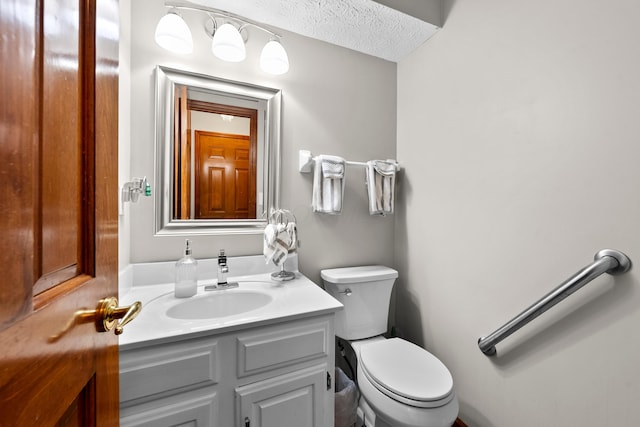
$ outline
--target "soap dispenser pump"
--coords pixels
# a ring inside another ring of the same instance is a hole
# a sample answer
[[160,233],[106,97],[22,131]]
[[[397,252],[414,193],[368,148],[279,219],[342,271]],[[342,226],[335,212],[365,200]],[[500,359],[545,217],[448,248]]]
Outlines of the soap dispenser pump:
[[193,296],[197,293],[197,260],[192,255],[192,251],[190,245],[190,240],[186,238],[184,255],[176,264],[175,290],[174,294],[176,298],[185,298]]

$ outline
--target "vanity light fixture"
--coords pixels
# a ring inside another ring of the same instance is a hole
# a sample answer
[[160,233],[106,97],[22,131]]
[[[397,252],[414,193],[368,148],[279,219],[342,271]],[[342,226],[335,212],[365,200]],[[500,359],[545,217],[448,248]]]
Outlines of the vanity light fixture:
[[166,15],[161,18],[156,27],[155,34],[155,39],[156,43],[165,49],[178,54],[188,54],[193,52],[193,41],[190,29],[186,23],[174,7]]
[[289,63],[287,54],[283,46],[278,40],[272,38],[264,47],[261,53],[260,62],[261,69],[266,72],[277,75],[283,74],[287,72],[289,68]]
[[220,59],[230,62],[240,62],[245,59],[246,55],[245,43],[238,29],[230,23],[225,23],[215,30],[212,40],[212,53]]
[[[167,15],[160,20],[156,29],[156,42],[165,49],[178,53],[191,53],[193,49],[193,43],[189,29],[184,21],[177,13],[176,9],[185,9],[201,11],[209,15],[210,19],[205,23],[205,31],[212,40],[211,48],[213,53],[217,58],[230,62],[242,62],[246,56],[245,44],[248,38],[247,28],[252,27],[268,33],[271,37],[262,50],[260,57],[260,66],[263,71],[276,75],[285,74],[289,69],[289,63],[288,56],[280,41],[281,36],[262,25],[240,16],[205,6],[197,5],[186,5],[182,2],[167,0],[164,5],[172,8]],[[186,46],[183,48],[175,48],[178,44]],[[185,35],[185,27],[189,37]]]

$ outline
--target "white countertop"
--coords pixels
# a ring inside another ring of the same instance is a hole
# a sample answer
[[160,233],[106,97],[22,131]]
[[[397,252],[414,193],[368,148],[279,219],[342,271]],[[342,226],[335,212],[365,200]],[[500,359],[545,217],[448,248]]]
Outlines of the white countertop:
[[309,279],[296,271],[296,278],[290,281],[280,282],[272,280],[269,273],[254,274],[243,276],[229,276],[228,281],[239,282],[239,287],[235,290],[246,291],[251,290],[268,293],[273,299],[270,303],[262,307],[243,313],[224,317],[192,320],[176,319],[166,316],[166,311],[172,307],[190,299],[212,294],[235,291],[233,289],[225,290],[205,291],[204,286],[216,280],[198,280],[198,291],[195,297],[187,298],[174,298],[174,283],[165,283],[130,287],[120,293],[120,305],[127,305],[137,301],[142,302],[143,308],[137,318],[125,326],[119,341],[121,349],[132,348],[148,344],[152,341],[159,343],[187,337],[226,332],[259,325],[264,325],[333,312],[342,309],[342,304]]

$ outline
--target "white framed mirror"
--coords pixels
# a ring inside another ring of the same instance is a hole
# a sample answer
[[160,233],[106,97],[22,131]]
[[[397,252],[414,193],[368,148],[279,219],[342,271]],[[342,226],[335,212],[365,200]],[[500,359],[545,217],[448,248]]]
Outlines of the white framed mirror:
[[155,143],[156,168],[155,173],[156,190],[155,197],[155,235],[167,235],[261,233],[266,225],[269,211],[278,207],[280,180],[280,150],[281,90],[243,83],[161,66],[156,66]]

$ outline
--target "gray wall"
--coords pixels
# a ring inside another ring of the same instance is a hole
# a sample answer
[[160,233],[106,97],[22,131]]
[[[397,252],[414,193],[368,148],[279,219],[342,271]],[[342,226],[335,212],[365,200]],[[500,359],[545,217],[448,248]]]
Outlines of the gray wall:
[[[397,308],[398,323],[406,335],[434,352],[451,369],[461,402],[461,417],[473,427],[606,426],[638,424],[639,371],[640,278],[640,143],[640,57],[638,53],[640,3],[630,0],[599,1],[567,0],[561,1],[459,0],[448,4],[448,15],[443,29],[398,67],[398,159],[405,167],[401,210],[396,217],[396,254],[401,272]],[[625,276],[599,278],[499,345],[497,358],[489,359],[477,349],[477,338],[491,332],[588,263],[600,248],[614,247],[626,252],[637,265]]]
[[[393,218],[369,217],[362,169],[349,167],[343,214],[338,216],[323,216],[311,213],[312,175],[298,173],[298,150],[310,150],[315,154],[334,154],[353,160],[364,161],[375,158],[394,158],[396,146],[396,64],[289,33],[284,33],[283,44],[287,50],[291,65],[290,72],[282,76],[271,76],[259,70],[258,61],[260,50],[267,40],[267,34],[250,28],[246,61],[240,64],[221,62],[210,53],[210,40],[203,31],[206,14],[184,10],[183,16],[191,28],[195,44],[195,53],[188,56],[174,55],[162,50],[153,40],[156,23],[166,11],[161,2],[154,0],[137,0],[121,3],[124,8],[130,7],[131,23],[130,70],[131,104],[120,106],[130,112],[130,141],[121,140],[121,152],[125,155],[130,151],[130,176],[154,176],[153,137],[154,68],[157,64],[275,88],[283,89],[282,189],[281,206],[292,210],[297,217],[302,245],[299,251],[300,270],[313,280],[318,281],[320,268],[368,263],[388,263],[392,261],[394,226]],[[153,198],[141,198],[140,202],[127,207],[128,213],[121,220],[121,242],[130,242],[129,260],[121,258],[121,269],[128,262],[162,261],[180,258],[184,238],[155,237],[153,233]],[[260,254],[262,250],[262,235],[193,237],[195,255],[202,258],[216,256],[219,248],[225,248],[228,255]]]

